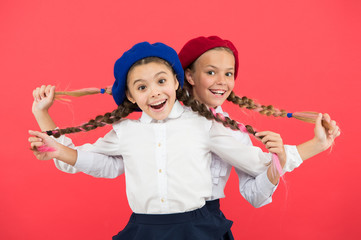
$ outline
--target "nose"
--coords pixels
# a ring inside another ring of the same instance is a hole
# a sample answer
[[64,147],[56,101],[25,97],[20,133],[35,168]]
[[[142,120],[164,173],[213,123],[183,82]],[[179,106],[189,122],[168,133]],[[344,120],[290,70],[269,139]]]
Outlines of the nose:
[[224,75],[223,74],[219,74],[217,77],[217,82],[215,82],[219,85],[223,85],[226,84],[226,79]]
[[157,87],[152,87],[151,92],[151,97],[155,97],[160,96],[161,92],[159,88]]

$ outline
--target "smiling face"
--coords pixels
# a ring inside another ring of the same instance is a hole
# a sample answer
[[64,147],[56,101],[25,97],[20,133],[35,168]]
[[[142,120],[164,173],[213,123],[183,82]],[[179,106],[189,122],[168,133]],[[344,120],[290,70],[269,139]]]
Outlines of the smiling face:
[[194,98],[200,101],[209,107],[213,107],[221,106],[226,99],[227,99],[234,87],[234,82],[235,60],[233,54],[223,49],[211,49],[200,56],[193,64],[192,69],[186,69],[185,74],[187,80],[192,87],[192,91]]
[[137,104],[140,109],[154,119],[158,120],[162,120],[168,117],[172,109],[176,99],[176,91],[179,85],[175,75],[170,67],[161,62],[152,62],[135,66],[129,71],[127,79],[127,90],[126,94],[129,101]]

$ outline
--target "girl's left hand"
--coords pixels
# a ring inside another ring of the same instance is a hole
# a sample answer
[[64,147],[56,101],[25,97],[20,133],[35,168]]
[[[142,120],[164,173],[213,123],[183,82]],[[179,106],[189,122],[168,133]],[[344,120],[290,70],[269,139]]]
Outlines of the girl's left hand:
[[[315,124],[314,133],[315,135],[314,139],[319,143],[323,150],[325,150],[329,148],[337,137],[340,136],[340,128],[339,128],[334,120],[331,120],[331,118],[327,113],[323,114],[320,113],[316,120]],[[322,126],[322,120],[326,121],[330,124],[331,128],[330,129],[326,129],[326,128]]]
[[38,160],[49,160],[55,158],[57,158],[59,154],[60,148],[59,144],[53,139],[46,134],[41,132],[29,130],[29,134],[33,135],[27,140],[30,142],[31,149]]
[[286,161],[286,155],[282,138],[281,137],[278,133],[273,132],[269,131],[265,131],[261,132],[258,132],[254,135],[259,138],[268,150],[270,152],[278,155],[280,162],[280,163],[282,167],[285,165]]

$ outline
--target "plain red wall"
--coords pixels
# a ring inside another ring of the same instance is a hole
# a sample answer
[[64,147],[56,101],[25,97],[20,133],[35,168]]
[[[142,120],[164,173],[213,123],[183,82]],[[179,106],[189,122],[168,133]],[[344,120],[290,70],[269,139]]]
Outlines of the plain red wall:
[[[217,35],[233,41],[240,53],[240,70],[235,92],[255,99],[259,102],[276,106],[291,111],[311,110],[330,113],[339,123],[342,133],[332,150],[308,160],[299,168],[285,177],[285,183],[281,182],[273,198],[273,203],[256,210],[240,196],[234,172],[226,189],[227,198],[222,200],[224,213],[235,222],[232,228],[236,239],[360,239],[360,195],[359,123],[361,64],[361,4],[358,0],[246,1],[185,0],[181,1],[94,1],[86,0],[40,1],[1,0],[0,5],[0,18],[1,140],[2,157],[0,171],[0,239],[88,239],[96,240],[109,239],[125,226],[131,211],[126,200],[123,176],[114,180],[98,179],[82,174],[71,175],[59,172],[51,161],[45,162],[37,160],[29,150],[27,129],[39,129],[31,113],[32,89],[42,84],[55,84],[60,89],[76,89],[86,87],[102,87],[113,83],[113,63],[123,52],[139,41],[161,41],[172,46],[178,51],[188,39],[201,35]],[[241,110],[228,104],[226,108],[234,118],[253,125],[259,130],[272,130],[281,133],[286,144],[298,144],[313,137],[313,126],[296,120],[276,119]],[[82,123],[94,116],[113,109],[115,105],[109,96],[89,96],[66,103],[56,102],[50,111],[59,126],[70,126]],[[109,131],[109,127],[87,134],[77,134],[72,137],[77,144],[93,141]]]

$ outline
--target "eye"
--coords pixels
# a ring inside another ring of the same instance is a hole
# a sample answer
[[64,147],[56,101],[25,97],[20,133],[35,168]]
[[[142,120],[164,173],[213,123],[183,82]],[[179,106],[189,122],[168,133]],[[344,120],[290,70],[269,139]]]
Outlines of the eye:
[[146,89],[146,86],[145,85],[141,85],[139,86],[138,86],[137,90],[142,91]]
[[160,79],[158,82],[161,84],[165,83],[166,81],[166,79]]
[[207,74],[210,75],[215,75],[215,72],[213,71],[208,71]]
[[228,72],[225,74],[228,78],[229,77],[233,76],[233,73],[232,72]]

